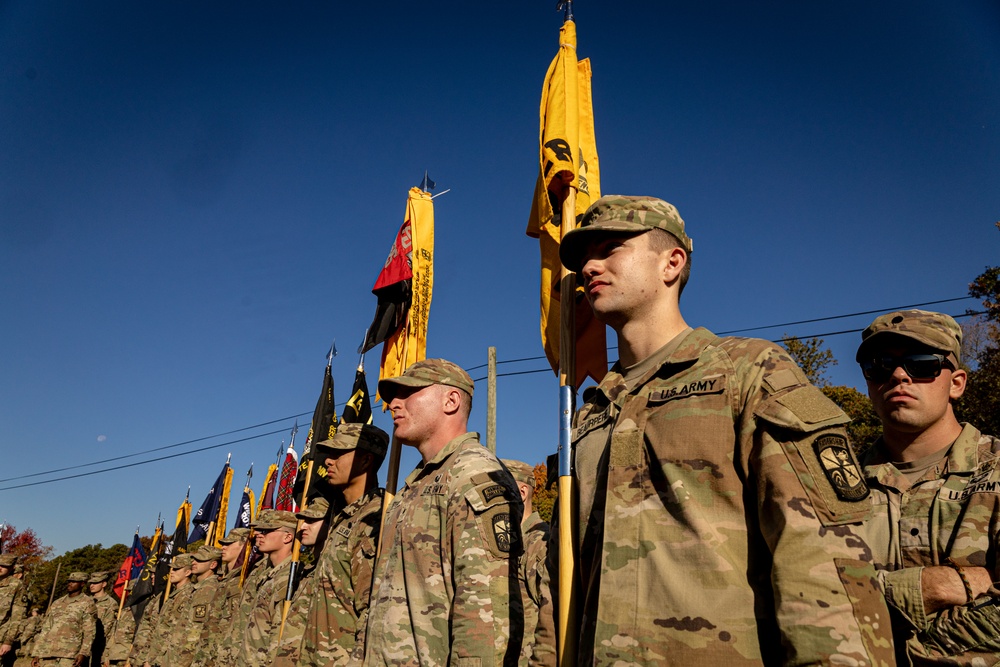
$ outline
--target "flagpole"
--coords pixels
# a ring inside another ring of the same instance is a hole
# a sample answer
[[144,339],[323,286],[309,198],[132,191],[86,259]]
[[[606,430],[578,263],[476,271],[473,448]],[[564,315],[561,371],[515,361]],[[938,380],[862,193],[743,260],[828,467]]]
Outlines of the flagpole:
[[49,601],[46,610],[50,609],[53,602],[57,582],[61,566],[61,560],[57,564],[57,568],[54,577],[51,589]]
[[[295,589],[296,576],[300,565],[301,546],[300,532],[304,524],[304,519],[298,519],[294,536],[293,547],[285,598],[282,608],[281,621],[279,628],[278,640],[281,640]],[[314,413],[314,421],[310,429],[310,435],[304,447],[303,457],[308,457],[305,478],[303,485],[301,511],[307,510],[309,504],[308,497],[315,464],[315,443],[311,440],[318,437],[316,418]],[[324,378],[328,377],[332,364],[333,359],[337,353],[334,339],[328,352]],[[321,396],[319,401],[323,401],[324,396]],[[324,382],[324,395],[326,390]]]
[[[576,356],[575,351],[575,305],[576,275],[561,265],[560,282],[560,325],[559,396],[560,406],[558,502],[559,537],[558,624],[558,658],[560,667],[575,667],[578,637],[569,628],[576,628],[577,604],[575,547],[576,543],[576,501],[572,468],[572,451],[571,422],[575,407]],[[578,173],[567,191],[561,210],[560,241],[576,226],[576,201]],[[567,76],[566,91],[567,117],[576,118],[578,114],[576,74],[578,60],[573,43],[572,66],[565,69],[572,72],[572,82]],[[573,21],[572,0],[566,0],[560,4],[565,10],[564,24]],[[571,146],[579,146],[578,137],[567,137]]]

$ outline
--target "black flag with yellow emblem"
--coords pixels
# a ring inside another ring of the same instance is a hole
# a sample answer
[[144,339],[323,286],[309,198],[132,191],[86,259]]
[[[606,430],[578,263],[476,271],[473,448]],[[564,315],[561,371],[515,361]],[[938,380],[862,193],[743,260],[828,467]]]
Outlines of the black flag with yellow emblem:
[[[318,399],[300,462],[299,475],[296,481],[294,493],[298,507],[303,505],[302,492],[304,488],[308,465],[314,456],[314,444],[332,438],[336,431],[337,417],[334,401],[334,384],[331,371],[333,350],[332,348],[326,368],[321,393]],[[311,497],[324,492],[327,486],[325,482],[326,471],[322,461],[315,461],[313,467],[313,476],[309,483],[309,496]]]

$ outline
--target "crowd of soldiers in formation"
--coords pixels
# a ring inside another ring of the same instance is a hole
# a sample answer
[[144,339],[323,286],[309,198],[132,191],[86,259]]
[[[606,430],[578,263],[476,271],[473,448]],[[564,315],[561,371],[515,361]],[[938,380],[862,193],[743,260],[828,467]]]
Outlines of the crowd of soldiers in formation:
[[[324,496],[316,496],[302,512],[262,510],[249,528],[234,528],[221,542],[221,548],[206,545],[171,558],[167,596],[148,603],[137,626],[132,612],[107,590],[117,572],[71,573],[66,596],[58,598],[44,615],[36,605],[28,609],[19,565],[10,577],[14,556],[0,556],[0,606],[8,613],[0,635],[10,650],[2,665],[122,665],[172,667],[223,665],[323,665],[360,664],[364,659],[365,624],[370,601],[383,494],[373,481],[386,453],[388,435],[373,425],[341,424],[336,436],[317,445],[326,457],[327,481],[343,493],[345,506],[333,512]],[[507,535],[507,545],[497,549],[498,561],[510,562],[511,542],[524,542],[517,587],[525,596],[513,607],[538,610],[540,567],[544,560],[549,528],[531,508],[535,481],[533,467],[520,461],[506,460],[494,470],[506,476],[492,506],[526,508],[521,532],[505,524],[489,528],[491,535]],[[312,551],[311,563],[294,576],[295,591],[287,612],[283,612],[295,536],[303,547]],[[249,539],[263,557],[253,565],[242,566]],[[527,642],[517,654],[525,665],[531,648]],[[519,636],[530,639],[534,631],[526,627]]]
[[[341,424],[334,436],[315,445],[329,484],[344,497],[334,508],[318,501],[299,514],[263,510],[249,529],[263,561],[246,577],[235,564],[250,534],[233,530],[221,545],[173,557],[169,579],[173,592],[162,604],[150,604],[137,628],[106,593],[107,574],[72,573],[68,592],[41,617],[18,610],[23,596],[10,557],[0,558],[0,659],[34,665],[127,664],[145,667],[304,665],[420,666],[691,665],[963,665],[981,667],[1000,664],[1000,448],[1000,439],[957,420],[953,406],[965,390],[961,327],[946,314],[909,309],[880,316],[864,330],[856,356],[883,433],[859,462],[848,439],[845,413],[812,385],[784,350],[763,340],[719,336],[687,325],[678,309],[694,246],[675,207],[657,198],[612,195],[599,199],[560,243],[560,261],[580,276],[593,315],[616,331],[620,359],[586,398],[574,419],[572,525],[546,527],[532,510],[533,470],[523,463],[497,460],[467,428],[474,383],[464,370],[446,359],[426,359],[378,383],[400,442],[417,449],[422,459],[385,511],[375,475],[387,452],[388,434],[370,425]],[[314,566],[300,577],[286,617],[284,604],[295,534],[315,551]],[[559,594],[562,544],[573,546],[577,613],[567,615]]]

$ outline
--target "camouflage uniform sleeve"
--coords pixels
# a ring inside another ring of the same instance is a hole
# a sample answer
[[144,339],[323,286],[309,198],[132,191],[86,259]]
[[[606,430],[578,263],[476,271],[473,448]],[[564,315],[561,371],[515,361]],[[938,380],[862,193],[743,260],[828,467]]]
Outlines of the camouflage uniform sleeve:
[[351,655],[354,661],[363,661],[370,599],[376,549],[376,537],[366,532],[358,541],[352,553],[351,567],[355,598],[354,607],[358,617],[354,645]]
[[918,631],[928,628],[929,620],[924,608],[923,596],[921,580],[923,567],[912,567],[889,572],[885,571],[879,572],[879,579],[884,592],[887,603],[898,615]]
[[782,639],[784,658],[788,664],[827,664],[841,660],[891,665],[894,661],[889,614],[872,566],[870,550],[852,526],[869,517],[868,490],[842,425],[849,421],[842,411],[811,384],[790,360],[773,347],[757,357],[753,366],[761,376],[759,381],[751,377],[751,386],[759,386],[761,392],[747,396],[749,403],[740,424],[745,461],[756,489],[757,521],[764,546],[771,554],[770,578],[776,625]]
[[0,644],[12,645],[17,639],[19,634],[21,623],[26,614],[27,600],[25,587],[23,583],[19,583],[12,595],[12,602],[10,610],[10,615],[7,621],[0,629]]
[[515,663],[521,644],[521,606],[516,564],[521,547],[520,532],[520,501],[514,502],[512,489],[486,475],[476,475],[463,498],[455,498],[449,507],[447,536],[454,588],[451,612],[450,665],[504,665],[509,650]]
[[88,598],[85,605],[80,605],[81,608],[79,621],[81,633],[81,645],[76,655],[90,656],[92,646],[96,637],[97,621],[97,609],[95,604],[92,599]]
[[529,664],[533,667],[556,667],[557,629],[555,615],[555,602],[558,584],[559,532],[558,520],[559,502],[558,497],[553,507],[547,553],[544,561],[539,567],[539,605],[538,616]]

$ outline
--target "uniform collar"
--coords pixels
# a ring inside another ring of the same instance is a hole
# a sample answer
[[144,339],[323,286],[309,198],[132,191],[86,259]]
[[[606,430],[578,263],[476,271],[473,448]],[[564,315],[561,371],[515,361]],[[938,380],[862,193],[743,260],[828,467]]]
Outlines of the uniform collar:
[[[653,377],[663,372],[663,368],[681,365],[689,365],[698,359],[706,348],[718,337],[706,328],[700,327],[695,329],[689,328],[677,335],[681,340],[674,346],[675,339],[669,342],[651,356],[662,355],[662,359],[641,378],[636,382],[635,387],[641,387]],[[622,368],[619,360],[612,367],[596,389],[597,394],[603,397],[603,403],[614,402],[628,391],[622,373]]]
[[412,485],[420,476],[427,474],[431,471],[440,467],[451,455],[465,444],[469,442],[477,442],[479,438],[478,432],[467,432],[449,441],[429,462],[422,462],[406,477],[405,484],[408,486]]
[[[963,423],[962,431],[951,447],[946,457],[945,472],[953,474],[971,473],[978,468],[980,462],[979,445],[981,434],[975,427],[967,423]],[[863,467],[866,480],[876,480],[884,486],[900,487],[900,480],[903,476],[896,469],[887,458],[883,439],[881,435],[873,445],[871,454],[863,457],[866,463]],[[906,483],[900,488],[908,488],[910,484]]]

